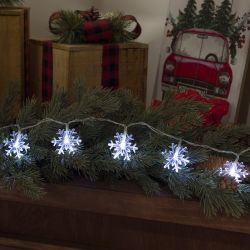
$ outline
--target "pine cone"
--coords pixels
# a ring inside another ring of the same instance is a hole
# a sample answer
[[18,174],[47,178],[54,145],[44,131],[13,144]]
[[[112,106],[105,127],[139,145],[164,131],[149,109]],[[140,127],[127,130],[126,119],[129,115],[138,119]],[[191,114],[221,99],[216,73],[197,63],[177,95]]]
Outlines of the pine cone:
[[236,192],[238,187],[238,185],[235,179],[236,178],[234,178],[230,176],[226,176],[222,177],[219,183],[219,187],[222,189],[227,189],[231,191]]
[[99,9],[94,8],[96,7],[91,7],[91,9],[86,11],[77,10],[76,13],[82,16],[82,18],[86,21],[95,21],[99,19],[100,18],[100,14],[98,10]]
[[227,160],[226,158],[215,156],[210,156],[208,160],[197,165],[197,169],[218,169],[222,167],[225,163]]

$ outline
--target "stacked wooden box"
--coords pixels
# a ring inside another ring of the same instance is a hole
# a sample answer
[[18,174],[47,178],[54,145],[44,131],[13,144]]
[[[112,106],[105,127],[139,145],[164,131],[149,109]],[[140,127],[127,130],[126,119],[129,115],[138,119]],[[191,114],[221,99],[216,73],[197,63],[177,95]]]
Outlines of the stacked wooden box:
[[[53,91],[62,88],[70,91],[75,80],[82,80],[89,86],[101,86],[102,78],[102,62],[103,46],[94,44],[72,45],[53,43]],[[145,102],[147,75],[147,68],[148,46],[141,43],[125,43],[123,44],[119,44],[119,87],[122,88],[130,89],[134,95],[135,95]],[[33,87],[34,94],[40,99],[42,98],[42,67],[43,40],[34,40],[32,39],[30,43],[31,77],[31,84]]]
[[20,103],[24,95],[25,69],[25,51],[27,47],[29,32],[27,23],[29,19],[29,9],[25,8],[0,8],[0,73],[0,104],[7,92],[9,83],[12,81],[15,82],[15,87],[19,93],[17,98]]

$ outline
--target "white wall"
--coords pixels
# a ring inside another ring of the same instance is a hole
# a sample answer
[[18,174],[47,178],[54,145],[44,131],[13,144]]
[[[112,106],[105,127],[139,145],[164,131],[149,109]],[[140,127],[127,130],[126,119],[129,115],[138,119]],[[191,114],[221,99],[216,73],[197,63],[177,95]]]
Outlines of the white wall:
[[55,11],[57,11],[63,9],[70,10],[70,9],[74,10],[79,9],[86,9],[90,8],[92,4],[92,0],[25,0],[25,6],[30,7],[31,9],[31,20],[30,24],[31,32],[31,37],[34,38],[48,38],[52,37],[51,33],[49,32],[48,25],[49,16]]
[[138,41],[144,42],[149,44],[149,55],[148,78],[147,101],[147,104],[150,104],[153,95],[154,85],[156,77],[158,66],[162,40],[165,26],[164,26],[169,7],[169,0],[118,0],[93,0],[93,4],[103,12],[114,11],[121,11],[125,13],[134,15],[138,20],[142,26],[142,34]]

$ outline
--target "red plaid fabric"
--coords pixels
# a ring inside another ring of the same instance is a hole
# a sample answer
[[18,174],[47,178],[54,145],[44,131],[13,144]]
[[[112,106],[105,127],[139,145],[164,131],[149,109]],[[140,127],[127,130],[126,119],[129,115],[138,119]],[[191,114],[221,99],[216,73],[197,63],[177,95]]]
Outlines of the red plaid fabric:
[[42,101],[47,102],[45,101],[50,101],[53,93],[53,50],[52,41],[45,41],[43,44],[43,48],[42,67]]
[[88,43],[107,43],[111,41],[112,37],[112,31],[110,21],[103,19],[104,20],[90,21],[85,22],[83,27],[84,33],[84,40]]
[[103,45],[103,50],[102,69],[102,86],[105,88],[117,89],[119,85],[119,45],[117,44],[107,44]]

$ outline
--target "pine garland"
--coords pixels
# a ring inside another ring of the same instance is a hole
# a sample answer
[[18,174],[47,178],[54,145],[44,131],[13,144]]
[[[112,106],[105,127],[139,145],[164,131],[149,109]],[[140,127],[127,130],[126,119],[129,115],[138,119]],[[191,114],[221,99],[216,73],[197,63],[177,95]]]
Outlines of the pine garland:
[[[44,123],[27,131],[30,149],[25,157],[20,160],[7,156],[4,145],[0,144],[0,181],[2,186],[9,190],[19,190],[32,198],[40,198],[44,194],[43,183],[62,183],[69,181],[77,176],[92,181],[102,181],[115,183],[121,180],[125,180],[137,183],[147,195],[154,195],[160,193],[163,186],[167,186],[173,194],[181,199],[199,199],[207,216],[214,216],[221,212],[231,216],[239,217],[246,212],[250,203],[250,185],[246,183],[239,184],[236,190],[220,187],[221,177],[219,170],[203,169],[197,168],[197,164],[207,161],[211,155],[217,155],[208,150],[195,147],[189,147],[190,164],[182,168],[178,173],[164,167],[164,156],[160,153],[171,144],[173,140],[155,133],[145,127],[139,126],[131,127],[128,132],[133,134],[139,149],[130,161],[117,160],[113,158],[107,144],[117,132],[122,132],[121,128],[113,124],[102,122],[87,121],[83,124],[72,124],[82,140],[82,147],[74,154],[58,155],[51,142],[56,133],[63,126],[53,123]],[[56,93],[50,103],[44,105],[33,98],[26,101],[16,120],[8,121],[12,123],[18,122],[21,127],[31,125],[47,117],[65,122],[78,118],[94,117],[114,120],[118,122],[127,124],[133,122],[143,121],[165,132],[200,143],[205,143],[211,146],[215,145],[222,149],[232,149],[239,150],[250,146],[250,141],[243,138],[249,138],[250,129],[242,127],[216,128],[203,128],[199,113],[209,109],[207,105],[199,104],[191,100],[176,100],[174,92],[167,93],[162,106],[156,109],[152,107],[145,111],[142,104],[131,96],[129,92],[122,90],[113,92],[102,89],[86,89],[79,82],[74,89],[74,103],[70,102],[68,95],[63,92]],[[4,103],[0,110],[7,110],[1,114],[0,127],[6,125],[5,121],[11,112],[8,101]],[[1,142],[10,135],[11,129],[1,130],[0,138]],[[242,158],[246,164],[250,163],[250,153],[246,153]],[[14,97],[7,97],[7,100],[14,100]]]
[[3,7],[12,6],[21,5],[23,2],[23,0],[0,0],[0,6],[5,6]]

